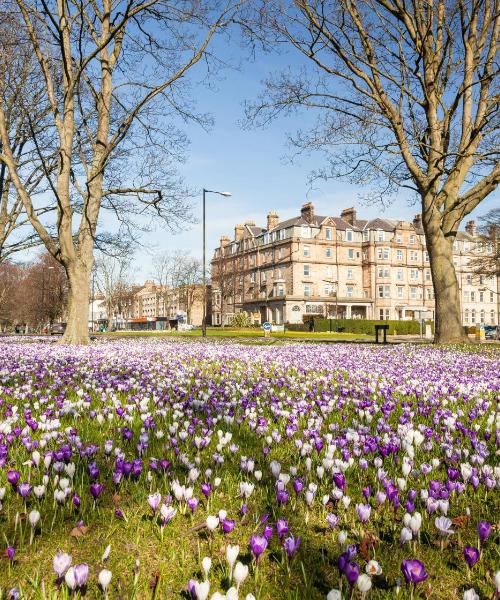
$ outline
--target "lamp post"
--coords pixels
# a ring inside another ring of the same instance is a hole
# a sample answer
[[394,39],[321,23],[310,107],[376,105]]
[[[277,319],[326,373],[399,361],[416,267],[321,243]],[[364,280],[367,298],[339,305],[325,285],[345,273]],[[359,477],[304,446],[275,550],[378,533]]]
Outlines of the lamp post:
[[202,332],[202,337],[206,337],[206,320],[207,300],[206,277],[206,194],[208,193],[217,194],[226,197],[232,196],[231,192],[222,192],[218,191],[210,190],[203,188],[203,215],[202,219],[203,223],[203,309]]

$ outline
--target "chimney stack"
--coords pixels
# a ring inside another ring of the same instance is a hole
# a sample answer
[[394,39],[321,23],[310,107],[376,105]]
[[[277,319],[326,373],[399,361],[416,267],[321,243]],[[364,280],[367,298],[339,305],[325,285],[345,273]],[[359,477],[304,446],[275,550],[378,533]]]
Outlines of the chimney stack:
[[341,218],[348,222],[350,225],[354,225],[354,224],[356,220],[356,211],[354,207],[353,207],[342,210],[341,214]]
[[475,237],[477,233],[476,222],[473,220],[471,220],[466,223],[465,229],[467,233],[474,237]]
[[308,202],[303,205],[301,209],[301,217],[309,223],[313,222],[314,216],[314,205],[310,202]]
[[277,227],[279,221],[279,217],[277,213],[273,211],[268,213],[267,218],[267,231],[269,231]]
[[228,236],[224,235],[220,237],[220,245],[222,249],[230,244],[230,239]]
[[421,213],[417,213],[419,214],[416,214],[413,220],[413,224],[414,226],[419,228],[422,227],[422,217]]
[[240,224],[237,224],[234,229],[234,239],[239,242],[243,237],[244,233],[244,226]]
[[253,220],[246,220],[244,224],[246,226],[255,226],[255,221]]

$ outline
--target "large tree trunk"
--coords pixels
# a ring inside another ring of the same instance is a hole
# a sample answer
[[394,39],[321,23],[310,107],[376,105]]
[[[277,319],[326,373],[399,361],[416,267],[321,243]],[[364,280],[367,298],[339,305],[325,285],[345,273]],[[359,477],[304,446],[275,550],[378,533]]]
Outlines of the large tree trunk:
[[90,270],[82,261],[78,261],[66,267],[69,282],[67,312],[67,324],[65,332],[61,340],[61,344],[88,344],[90,340],[88,325],[88,320],[90,293]]
[[439,223],[439,216],[428,222],[424,219],[427,248],[429,252],[435,299],[435,343],[460,343],[467,342],[468,338],[464,331],[461,314],[460,301],[460,293],[453,260],[453,236],[447,239],[444,235]]

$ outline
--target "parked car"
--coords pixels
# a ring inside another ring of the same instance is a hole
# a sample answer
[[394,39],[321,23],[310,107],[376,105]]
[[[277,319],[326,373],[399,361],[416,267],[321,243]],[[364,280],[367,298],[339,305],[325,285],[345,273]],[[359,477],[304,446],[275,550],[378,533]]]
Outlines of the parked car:
[[53,335],[63,335],[65,331],[66,327],[66,323],[55,323],[50,326],[50,334]]
[[499,327],[495,325],[486,325],[484,329],[485,329],[485,338],[487,339],[496,340],[500,339],[500,334]]

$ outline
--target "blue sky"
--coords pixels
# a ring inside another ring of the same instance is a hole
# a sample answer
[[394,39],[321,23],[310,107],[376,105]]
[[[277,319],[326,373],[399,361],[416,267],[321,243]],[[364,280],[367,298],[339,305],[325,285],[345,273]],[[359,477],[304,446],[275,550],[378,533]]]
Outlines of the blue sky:
[[[203,86],[193,86],[193,94],[199,98],[197,102],[199,111],[211,113],[215,121],[209,133],[194,125],[184,127],[191,141],[187,161],[179,170],[190,187],[200,191],[199,200],[193,200],[193,214],[201,219],[176,235],[160,228],[146,237],[149,250],[137,251],[133,278],[140,281],[152,275],[151,261],[153,253],[181,249],[200,257],[202,252],[201,205],[201,188],[232,192],[231,199],[209,194],[207,198],[207,256],[209,257],[223,234],[232,235],[235,224],[250,219],[263,226],[268,210],[276,210],[283,219],[297,214],[303,202],[312,201],[318,214],[338,215],[342,209],[354,205],[360,216],[373,217],[379,214],[394,218],[411,219],[419,210],[418,206],[410,204],[402,193],[385,211],[380,205],[366,206],[359,198],[361,188],[339,180],[316,183],[312,189],[308,182],[308,174],[320,164],[321,157],[300,157],[291,164],[289,160],[290,150],[287,146],[287,133],[305,126],[312,115],[303,114],[277,120],[267,129],[244,130],[239,123],[243,116],[243,101],[254,99],[262,88],[262,80],[272,72],[287,66],[294,57],[289,54],[277,55],[259,55],[252,61],[247,60],[236,46],[231,51],[233,63],[242,62],[241,69],[227,70],[215,89],[211,90]],[[476,216],[484,213],[499,202],[498,190],[476,212]]]

